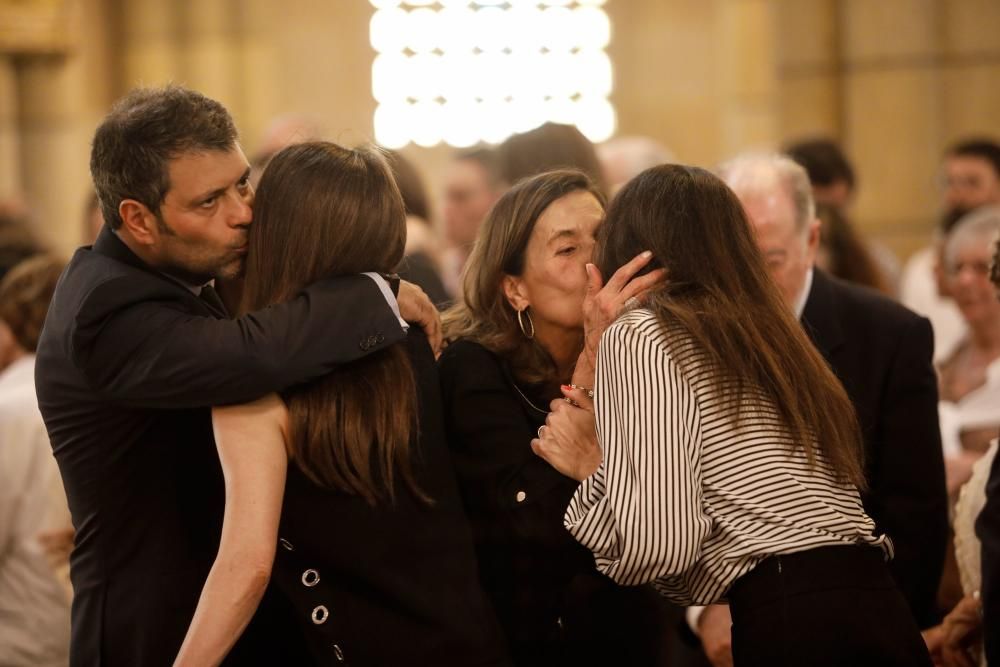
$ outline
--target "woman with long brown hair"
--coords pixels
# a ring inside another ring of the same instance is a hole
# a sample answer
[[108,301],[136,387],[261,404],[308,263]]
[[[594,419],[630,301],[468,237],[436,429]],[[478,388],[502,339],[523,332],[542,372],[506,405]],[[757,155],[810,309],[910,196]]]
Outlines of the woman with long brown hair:
[[[422,664],[507,665],[496,622],[478,584],[470,532],[464,516],[442,432],[442,418],[433,353],[422,331],[411,327],[406,341],[334,370],[322,378],[250,404],[213,409],[213,424],[226,483],[226,508],[219,551],[176,664],[218,664],[250,620],[273,572],[274,586],[287,601],[314,663],[369,665]],[[326,277],[367,272],[391,273],[402,258],[406,232],[403,202],[382,155],[370,149],[349,150],[331,143],[317,142],[291,146],[274,156],[260,182],[250,234],[243,308],[246,312],[288,299],[310,283]]]
[[[735,665],[931,665],[919,631],[884,563],[892,548],[862,509],[858,488],[864,486],[861,439],[851,403],[841,385],[791,315],[769,277],[740,202],[721,180],[702,169],[668,164],[645,171],[624,187],[612,204],[598,240],[597,266],[607,274],[642,249],[653,251],[653,265],[668,270],[668,282],[648,294],[643,305],[627,311],[602,336],[598,354],[595,413],[603,461],[576,491],[565,517],[573,536],[594,553],[599,569],[623,585],[651,583],[678,604],[706,604],[728,598],[732,609]],[[543,444],[557,437],[560,424],[554,419],[542,435]]]

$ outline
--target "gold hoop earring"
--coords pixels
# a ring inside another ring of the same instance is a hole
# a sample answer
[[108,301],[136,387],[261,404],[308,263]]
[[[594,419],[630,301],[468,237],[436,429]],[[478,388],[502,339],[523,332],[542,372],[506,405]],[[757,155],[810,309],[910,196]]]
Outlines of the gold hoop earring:
[[[535,329],[529,313],[527,313],[527,308],[517,311],[517,317],[518,323],[523,334],[528,340],[533,339],[535,333]],[[528,327],[525,326],[523,317],[527,318]],[[530,334],[528,329],[530,326]]]

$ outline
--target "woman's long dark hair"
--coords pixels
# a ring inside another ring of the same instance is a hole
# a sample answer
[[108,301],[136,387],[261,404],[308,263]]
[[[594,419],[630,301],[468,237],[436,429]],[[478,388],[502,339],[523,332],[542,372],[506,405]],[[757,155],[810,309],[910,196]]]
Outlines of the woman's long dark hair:
[[[294,145],[276,154],[265,170],[256,195],[242,311],[246,312],[291,299],[304,287],[322,278],[373,271],[390,273],[402,258],[406,232],[403,202],[383,157],[374,149],[348,149],[325,141]],[[342,366],[321,379],[294,388],[283,395],[289,410],[289,450],[299,467],[316,483],[360,496],[373,505],[385,499],[393,501],[396,474],[416,497],[426,499],[418,488],[412,472],[410,442],[417,429],[416,388],[412,368],[402,342],[352,363]]]
[[735,194],[718,178],[704,169],[679,165],[663,165],[646,170],[627,184],[612,201],[598,239],[597,264],[606,277],[642,251],[651,250],[655,258],[645,270],[666,267],[669,282],[651,293],[647,302],[665,328],[685,330],[708,356],[709,362],[717,372],[717,388],[738,417],[743,407],[752,406],[756,391],[771,401],[811,465],[815,463],[818,449],[841,477],[864,489],[863,451],[856,415],[846,392],[782,300],[767,272],[745,213]]
[[816,208],[816,215],[821,221],[821,247],[826,248],[828,259],[827,271],[835,276],[844,280],[867,286],[890,295],[892,291],[879,268],[873,256],[849,220],[842,211],[833,206],[818,204]]

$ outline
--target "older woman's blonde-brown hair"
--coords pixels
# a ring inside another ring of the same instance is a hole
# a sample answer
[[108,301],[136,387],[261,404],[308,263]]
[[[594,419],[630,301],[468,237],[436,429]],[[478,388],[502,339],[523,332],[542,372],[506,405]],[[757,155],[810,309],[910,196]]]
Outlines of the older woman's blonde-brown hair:
[[15,341],[26,351],[32,353],[36,351],[39,337],[54,290],[65,265],[61,259],[51,255],[36,255],[17,264],[0,280],[0,318],[9,328]]
[[588,176],[579,170],[556,170],[537,175],[519,182],[498,200],[482,225],[462,276],[462,300],[443,314],[444,333],[448,340],[465,339],[472,340],[507,360],[517,380],[530,384],[545,384],[561,381],[552,358],[535,340],[527,338],[520,329],[516,312],[506,298],[502,286],[504,275],[521,276],[524,270],[527,244],[538,219],[548,207],[563,196],[579,191],[590,192],[604,207],[606,199]]

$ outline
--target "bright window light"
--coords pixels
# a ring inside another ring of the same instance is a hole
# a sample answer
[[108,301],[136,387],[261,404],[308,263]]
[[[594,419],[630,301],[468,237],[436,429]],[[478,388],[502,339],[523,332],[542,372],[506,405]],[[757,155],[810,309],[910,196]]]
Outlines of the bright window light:
[[374,116],[375,140],[392,149],[407,145],[432,146],[442,142],[455,147],[471,146],[479,142],[498,143],[515,133],[527,131],[549,121],[576,125],[592,142],[607,140],[615,131],[616,115],[609,99],[613,84],[612,64],[605,50],[612,33],[603,0],[370,0],[375,9],[370,25],[370,42],[377,53],[372,66],[372,93],[378,104]]

